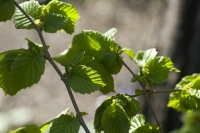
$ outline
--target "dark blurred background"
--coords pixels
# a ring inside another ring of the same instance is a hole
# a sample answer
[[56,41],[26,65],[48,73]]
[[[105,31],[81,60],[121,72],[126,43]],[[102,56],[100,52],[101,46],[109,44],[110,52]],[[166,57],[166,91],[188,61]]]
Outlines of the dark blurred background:
[[[84,29],[89,29],[99,31],[103,33],[113,27],[117,28],[118,30],[114,40],[123,47],[131,48],[136,52],[139,50],[144,50],[155,47],[158,51],[160,55],[171,57],[176,67],[182,72],[178,74],[174,73],[170,74],[169,80],[165,83],[161,85],[155,85],[154,89],[173,89],[175,84],[184,76],[200,71],[200,13],[200,0],[66,0],[66,2],[73,4],[77,9],[81,17],[78,21],[76,25],[75,33],[71,36],[63,32],[59,32],[55,34],[44,34],[45,39],[47,44],[51,46],[49,50],[52,56],[56,56],[69,46],[74,35],[81,32]],[[4,133],[9,129],[14,129],[18,127],[34,123],[39,125],[53,118],[63,110],[70,106],[70,111],[74,112],[74,110],[64,85],[57,74],[47,61],[45,73],[38,84],[31,87],[25,90],[21,90],[16,96],[11,97],[5,94],[0,89],[0,133]],[[28,38],[34,42],[41,43],[35,30],[16,30],[11,19],[5,23],[0,23],[0,52],[12,49],[27,48],[27,44],[24,38]],[[159,120],[162,124],[163,128],[166,133],[181,126],[180,118],[180,114],[166,106],[169,98],[169,94],[161,94],[150,96],[151,100]],[[95,92],[90,95],[82,95],[74,93],[76,100],[81,111],[87,112],[90,114],[84,117],[85,120],[92,133],[94,132],[93,123],[94,114],[97,107],[101,104],[104,99],[113,94],[103,95],[99,92]],[[115,90],[119,93],[124,93],[133,94],[135,89],[139,87],[137,83],[132,84],[130,81],[132,75],[123,67],[121,71],[118,75],[114,76],[115,80]],[[155,121],[143,96],[140,96],[139,99],[143,108],[143,112],[147,118],[147,121],[152,124],[156,124]],[[138,67],[124,54],[124,59],[134,72],[138,73]],[[47,0],[38,0],[42,4],[48,4]],[[24,1],[19,0],[16,2],[20,3]],[[82,128],[79,133],[84,133]],[[59,66],[62,71],[64,72],[63,68]]]

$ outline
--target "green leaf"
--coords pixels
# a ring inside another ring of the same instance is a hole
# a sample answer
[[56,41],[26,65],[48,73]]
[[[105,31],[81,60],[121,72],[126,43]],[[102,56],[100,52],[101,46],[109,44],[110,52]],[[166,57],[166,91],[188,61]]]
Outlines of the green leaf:
[[[40,19],[40,18],[42,14],[42,8],[39,4],[38,1],[32,0],[24,2],[21,4],[20,3],[21,8],[28,14],[33,21],[35,21],[39,19]],[[26,17],[17,7],[14,15],[14,19],[15,27],[18,29],[32,29],[34,28],[30,21]]]
[[41,133],[46,133],[44,132],[52,126],[52,123],[54,119],[42,125],[40,128]]
[[135,115],[142,110],[141,109],[141,108],[138,101],[135,99],[131,97],[126,94],[117,94],[117,95],[112,97],[113,100],[116,100],[117,103],[122,106],[129,118],[130,118]]
[[143,126],[138,128],[134,131],[132,132],[128,132],[131,133],[160,133],[160,130],[158,126],[152,126],[148,124],[147,124]]
[[157,52],[155,48],[151,48],[153,49],[149,49],[145,51],[139,51],[136,55],[134,59],[134,60],[138,66],[139,65],[140,67],[144,67],[149,60],[150,62],[150,60],[155,58],[157,54]]
[[178,84],[177,84],[175,89],[181,90],[178,92],[172,92],[170,95],[169,104],[168,102],[168,107],[171,107],[177,110],[178,111],[185,112],[189,110],[199,110],[200,108],[200,75],[198,74],[192,74],[194,75],[187,76],[183,78],[182,79]]
[[158,57],[157,57],[153,59],[149,60],[143,69],[143,71],[148,79],[153,82],[159,84],[165,82],[168,78],[169,73],[172,71],[179,72],[174,66],[170,58],[161,56],[160,56]]
[[[14,95],[19,91],[24,88],[29,87],[36,83],[40,80],[41,76],[44,72],[45,63],[45,59],[42,53],[38,53],[37,48],[39,49],[39,46],[35,45],[37,46],[34,46],[37,49],[33,50],[33,46],[32,45],[28,50],[24,50],[8,51],[6,54],[0,62],[0,87],[4,89],[5,94]],[[33,42],[29,41],[29,47]]]
[[107,107],[103,114],[101,121],[103,129],[104,132],[107,133],[127,133],[129,130],[130,126],[130,122],[128,116],[127,116],[125,111],[120,105],[115,102],[114,102],[109,106]]
[[41,132],[38,126],[36,125],[29,125],[31,126],[23,127],[19,128],[13,131],[9,131],[9,133],[41,133]]
[[159,127],[157,126],[152,126],[145,122],[145,117],[143,115],[139,114],[137,114],[137,115],[131,118],[131,124],[130,128],[129,133],[160,133]]
[[50,129],[49,133],[78,133],[80,126],[80,124],[78,120],[75,116],[66,114],[64,115],[62,115],[54,120]]
[[131,118],[131,124],[130,131],[128,132],[132,132],[138,128],[144,126],[145,124],[145,117],[141,114],[137,114],[137,115]]
[[110,92],[115,92],[114,89],[114,82],[113,77],[109,74],[104,66],[98,61],[93,57],[87,56],[83,58],[80,63],[82,65],[86,65],[84,66],[90,67],[94,70],[98,72],[101,76],[101,78],[104,84],[105,83],[106,85],[100,88],[100,91],[104,94],[106,94]]
[[120,50],[127,54],[130,58],[132,61],[134,58],[134,53],[131,49],[125,48],[123,48]]
[[16,57],[24,51],[24,49],[17,49],[19,50],[14,50],[8,51],[1,53],[2,57],[1,55],[2,58],[0,62],[0,86],[4,91],[7,95],[7,85],[8,87],[10,83],[9,82],[10,75],[9,75],[11,71],[11,66],[15,60]]
[[198,133],[200,130],[199,121],[200,123],[200,111],[192,111],[194,112],[189,112],[185,113],[182,117],[182,122],[184,123],[182,127],[178,130],[173,131],[172,133]]
[[102,121],[101,121],[103,117],[107,118],[106,117],[105,115],[104,117],[104,113],[107,109],[109,107],[114,103],[120,106],[120,108],[122,108],[124,113],[125,113],[127,118],[129,119],[141,110],[140,105],[139,107],[139,102],[136,100],[125,94],[118,94],[114,96],[111,96],[104,101],[97,109],[95,113],[94,126],[95,130],[98,132],[100,132],[104,130]]
[[[56,24],[53,26],[56,27],[60,27],[58,28],[63,27],[60,29],[62,29],[68,33],[71,34],[74,32],[75,24],[76,22],[80,17],[77,11],[73,6],[73,5],[65,3],[66,2],[62,2],[57,0],[52,0],[44,9],[44,17],[49,14],[54,14],[52,13],[63,16],[62,20],[64,17],[66,22],[65,21],[64,25],[60,24]],[[54,22],[53,18],[49,19],[49,21],[47,21],[46,25],[53,24],[54,24],[53,21]],[[60,22],[64,22],[62,21],[60,20]],[[50,30],[51,31],[49,28],[48,31]]]
[[41,133],[45,133],[45,131],[51,127],[53,122],[54,122],[55,119],[60,117],[62,115],[68,115],[69,111],[69,108],[66,109],[61,112],[61,113],[56,116],[56,118],[51,120],[47,122],[40,127]]
[[113,28],[109,30],[105,33],[103,34],[106,36],[112,39],[117,32],[117,29],[115,28]]
[[121,57],[118,53],[119,49],[119,45],[116,44],[113,40],[106,36],[96,31],[85,30],[81,33],[79,34],[74,37],[72,44],[74,47],[74,45],[78,46],[83,50],[85,51],[85,55],[92,56],[102,63],[110,74],[118,74],[121,69],[122,65],[122,61]]
[[26,39],[28,42],[28,46],[29,48],[28,49],[33,52],[38,53],[44,53],[43,46],[44,45],[37,44],[26,38]]
[[55,33],[59,30],[63,29],[63,28],[66,24],[68,19],[64,16],[59,14],[51,13],[52,14],[47,14],[41,18],[41,22],[43,23],[43,28],[45,32],[50,33]]
[[81,59],[83,58],[84,52],[85,51],[82,51],[78,46],[74,46],[72,47],[71,47],[67,50],[66,50],[59,55],[55,57],[53,57],[53,61],[54,60],[62,65],[67,68],[71,68],[69,67],[75,66],[79,64]]
[[66,77],[69,82],[70,87],[74,90],[72,91],[78,92],[82,94],[89,93],[99,90],[101,87],[105,86],[101,78],[101,75],[98,74],[98,72],[89,67],[87,67],[83,65],[78,65],[71,70],[70,74],[67,74]]
[[98,131],[98,133],[101,132],[103,130],[102,125],[101,119],[103,115],[103,114],[107,107],[111,105],[112,103],[111,97],[110,97],[104,101],[97,109],[95,113],[94,123],[94,127],[97,133]]
[[4,22],[11,19],[13,15],[15,10],[14,1],[12,0],[0,0],[0,22],[4,21]]

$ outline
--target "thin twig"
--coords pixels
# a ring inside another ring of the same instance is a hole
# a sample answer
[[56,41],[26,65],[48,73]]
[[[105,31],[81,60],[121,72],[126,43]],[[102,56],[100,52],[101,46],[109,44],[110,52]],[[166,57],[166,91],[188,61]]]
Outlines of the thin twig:
[[19,5],[15,0],[14,2],[15,6],[27,17],[34,27],[36,31],[37,31],[43,46],[45,53],[46,58],[50,63],[56,71],[65,85],[71,100],[77,114],[79,118],[79,121],[82,126],[86,132],[86,133],[90,133],[90,132],[83,119],[81,115],[78,107],[72,92],[68,83],[64,76],[60,70],[54,62],[51,57],[47,48],[47,46],[44,39],[42,34],[41,31],[40,27],[37,26],[29,16]]
[[157,117],[151,103],[147,93],[146,89],[144,85],[137,77],[133,72],[126,64],[122,59],[123,66],[124,65],[126,67],[133,76],[138,82],[142,88],[144,92],[145,96],[146,99],[152,113],[156,121],[156,122],[160,129],[161,133],[164,133],[163,128],[162,130],[161,125],[157,118]]
[[[152,94],[156,94],[167,93],[180,91],[182,90],[161,90],[163,91],[159,90],[149,90],[151,91],[147,92],[148,95]],[[141,93],[133,95],[131,96],[134,97],[141,96],[142,95],[146,95],[144,94],[146,93],[142,92]]]

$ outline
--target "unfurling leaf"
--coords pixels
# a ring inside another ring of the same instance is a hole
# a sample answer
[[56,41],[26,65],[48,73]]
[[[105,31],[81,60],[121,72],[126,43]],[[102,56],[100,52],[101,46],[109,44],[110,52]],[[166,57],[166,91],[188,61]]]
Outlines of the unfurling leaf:
[[131,49],[125,48],[123,48],[120,50],[127,54],[130,58],[132,61],[134,58],[134,53]]
[[149,49],[145,51],[139,51],[136,55],[134,59],[134,60],[138,66],[143,67],[145,66],[148,61],[155,58],[157,54],[157,52],[155,48],[151,48],[153,49]]
[[117,29],[115,28],[113,28],[109,30],[105,33],[103,34],[106,36],[112,39],[117,32]]

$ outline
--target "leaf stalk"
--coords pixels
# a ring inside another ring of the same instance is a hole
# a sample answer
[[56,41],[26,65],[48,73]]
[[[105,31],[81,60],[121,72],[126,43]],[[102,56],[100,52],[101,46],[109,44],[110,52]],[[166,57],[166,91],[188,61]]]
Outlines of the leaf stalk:
[[[155,94],[168,93],[180,91],[182,90],[176,90],[172,89],[174,90],[151,90],[147,92],[148,95]],[[133,97],[142,96],[140,95],[145,95],[144,91],[143,93],[142,91],[141,93],[133,95],[131,96]]]
[[161,126],[160,122],[159,122],[154,110],[151,103],[147,93],[146,89],[144,85],[137,77],[132,70],[128,67],[126,63],[122,60],[123,65],[126,67],[133,76],[138,82],[139,84],[142,88],[144,92],[145,97],[149,106],[152,113],[156,121],[156,122],[160,129],[161,133],[164,133],[163,128],[162,130]]
[[77,114],[79,119],[80,124],[81,124],[84,129],[86,133],[90,133],[90,132],[84,121],[84,119],[82,117],[76,102],[70,87],[68,81],[67,81],[62,73],[55,63],[52,59],[48,50],[43,36],[41,30],[41,28],[37,26],[29,16],[19,5],[15,0],[14,2],[15,6],[27,17],[34,27],[38,34],[43,46],[45,54],[45,58],[49,61],[52,66],[58,74],[65,85],[71,100]]

